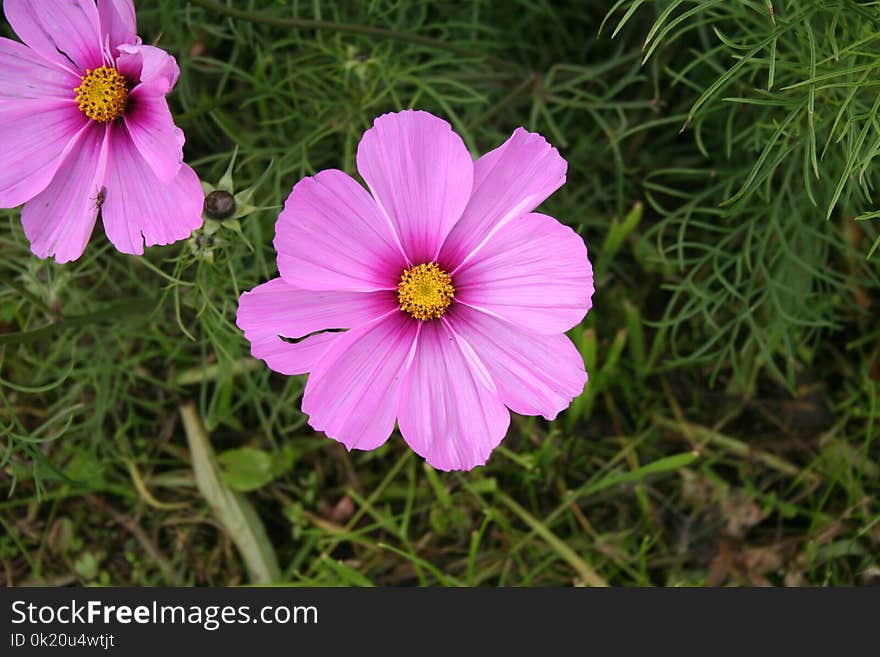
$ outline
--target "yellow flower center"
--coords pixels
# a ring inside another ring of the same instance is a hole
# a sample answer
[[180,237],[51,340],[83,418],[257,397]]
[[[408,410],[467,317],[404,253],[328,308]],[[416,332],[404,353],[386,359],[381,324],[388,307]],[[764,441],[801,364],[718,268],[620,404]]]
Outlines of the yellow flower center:
[[79,108],[87,117],[96,121],[109,122],[120,116],[124,111],[128,93],[128,89],[125,78],[116,69],[106,66],[102,66],[93,70],[87,70],[86,75],[82,77],[82,84],[74,89]]
[[423,321],[442,317],[454,297],[455,292],[450,275],[433,262],[407,268],[402,274],[398,287],[398,299],[401,310],[410,314],[413,318]]

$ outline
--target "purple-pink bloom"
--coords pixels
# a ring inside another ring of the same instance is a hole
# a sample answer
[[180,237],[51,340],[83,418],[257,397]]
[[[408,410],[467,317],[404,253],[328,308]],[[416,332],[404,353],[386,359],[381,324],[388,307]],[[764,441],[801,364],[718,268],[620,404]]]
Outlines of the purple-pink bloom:
[[340,170],[326,170],[300,181],[293,189],[276,224],[275,245],[280,276],[241,295],[237,323],[251,343],[251,353],[277,372],[290,375],[310,373],[301,404],[311,426],[353,449],[373,449],[384,443],[396,425],[411,448],[439,470],[469,469],[482,464],[507,433],[510,411],[553,419],[582,391],[587,378],[580,353],[563,333],[580,322],[591,306],[594,277],[582,237],[550,216],[531,212],[565,182],[567,164],[542,136],[518,128],[504,144],[474,162],[461,139],[445,121],[423,111],[406,111],[380,116],[359,142],[356,165],[370,192]]
[[59,263],[78,259],[84,251],[100,210],[107,238],[123,253],[142,254],[145,245],[169,244],[183,238],[200,226],[203,195],[196,173],[183,162],[184,133],[175,126],[165,98],[177,81],[179,70],[174,58],[159,48],[143,45],[136,33],[135,8],[130,0],[59,0],[4,0],[3,9],[7,20],[24,44],[0,37],[0,199],[0,207],[14,207],[23,204],[22,223],[33,252],[43,259],[53,255]]

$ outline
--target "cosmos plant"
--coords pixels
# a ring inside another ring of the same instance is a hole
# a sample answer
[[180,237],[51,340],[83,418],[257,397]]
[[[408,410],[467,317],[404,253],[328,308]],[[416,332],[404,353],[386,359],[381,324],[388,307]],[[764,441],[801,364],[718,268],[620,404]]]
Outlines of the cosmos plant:
[[142,44],[136,33],[135,9],[129,0],[17,0],[3,0],[6,19],[24,43],[0,39],[0,207],[14,207],[23,204],[22,223],[33,252],[42,259],[52,256],[59,262],[75,261],[83,253],[100,211],[105,232],[116,248],[124,253],[142,254],[145,245],[169,244],[183,238],[201,225],[202,193],[197,175],[183,161],[184,134],[174,123],[165,98],[177,81],[179,70],[174,58],[159,48]]
[[[581,356],[565,334],[590,310],[593,291],[592,269],[582,237],[555,219],[532,211],[564,183],[567,164],[542,136],[518,128],[504,144],[475,161],[447,122],[423,111],[407,111],[380,116],[359,142],[356,165],[369,190],[341,171],[328,169],[298,182],[276,224],[279,277],[241,295],[237,323],[251,343],[252,354],[283,375],[309,374],[301,406],[312,427],[354,449],[371,450],[386,442],[396,425],[411,448],[439,470],[468,469],[483,464],[508,431],[510,411],[553,419],[583,390],[587,377]],[[0,207],[21,205],[23,228],[35,255],[65,263],[81,257],[100,213],[108,239],[123,253],[142,254],[145,246],[175,243],[202,225],[203,189],[194,171],[183,162],[184,133],[175,126],[166,99],[180,75],[175,59],[162,50],[140,43],[132,0],[3,0],[4,14],[23,43],[0,38]]]
[[542,136],[518,128],[504,144],[474,162],[463,143],[446,122],[426,112],[406,111],[380,116],[359,142],[356,165],[370,192],[341,170],[326,170],[300,181],[293,189],[276,224],[275,245],[280,276],[241,295],[237,323],[251,343],[252,353],[278,372],[289,375],[310,373],[301,404],[311,426],[353,449],[371,450],[386,442],[396,425],[411,448],[439,470],[469,469],[482,464],[507,433],[511,411],[553,419],[582,391],[587,377],[580,354],[564,333],[580,322],[590,308],[593,291],[592,269],[582,237],[555,219],[532,211],[564,183],[567,164]]

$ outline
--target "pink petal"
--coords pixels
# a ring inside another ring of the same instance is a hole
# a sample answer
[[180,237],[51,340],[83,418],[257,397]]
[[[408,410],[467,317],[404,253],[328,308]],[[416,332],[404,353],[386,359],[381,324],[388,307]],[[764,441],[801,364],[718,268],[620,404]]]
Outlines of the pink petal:
[[366,291],[384,289],[395,289],[406,262],[395,244],[391,231],[373,200],[364,188],[343,172],[336,170],[326,170],[298,182],[291,193],[277,222],[274,245],[278,254],[278,267],[282,278],[299,287],[310,289]]
[[0,104],[10,100],[17,102],[23,99],[34,99],[43,100],[51,98],[73,101],[76,95],[73,90],[81,83],[81,77],[64,68],[51,64],[21,43],[4,38],[0,38],[0,96]]
[[302,411],[310,416],[309,423],[313,428],[342,443],[349,449],[373,449],[385,442],[394,428],[400,386],[419,325],[396,309],[381,318],[350,330],[339,337],[316,365],[310,376],[303,396]]
[[513,411],[525,415],[541,415],[552,421],[557,414],[568,407],[573,399],[582,393],[587,377],[581,355],[565,334],[541,335],[521,330],[514,325],[459,304],[450,315],[449,323],[472,346],[496,384],[500,400]]
[[474,191],[461,219],[452,230],[442,248],[440,259],[454,269],[481,247],[489,237],[507,223],[532,211],[565,182],[567,164],[541,135],[518,128],[503,145],[480,158],[474,165]]
[[467,470],[485,463],[490,453],[503,440],[509,425],[510,415],[500,400],[494,384],[482,363],[468,344],[452,331],[448,323],[440,321],[422,322],[413,361],[401,389],[398,421],[401,433],[411,448],[436,468],[442,470]]
[[75,142],[48,187],[38,195],[27,202],[22,211],[22,220],[24,231],[31,244],[31,251],[43,259],[53,255],[58,263],[69,262],[81,256],[92,232],[98,213],[97,197],[102,186],[107,163],[108,139],[109,130],[102,124],[89,122],[75,138]]
[[183,162],[183,145],[185,141],[183,131],[176,127],[164,96],[147,94],[144,86],[140,85],[134,89],[129,96],[124,119],[129,135],[143,158],[147,162],[158,179],[164,184],[170,183],[177,175]]
[[97,4],[102,34],[107,35],[111,56],[115,56],[116,47],[123,44],[139,44],[140,40],[137,34],[136,13],[132,0],[98,0]]
[[592,269],[584,242],[578,234],[549,216],[533,213],[508,223],[492,235],[481,250],[453,275],[456,301],[482,310],[528,330],[543,334],[562,333],[579,323],[591,306],[591,298],[594,290]]
[[405,111],[380,116],[363,136],[358,148],[357,161],[359,171],[392,224],[404,251],[413,265],[435,260],[445,237],[461,215],[470,197],[473,177],[473,161],[461,139],[445,121],[423,111]]
[[174,57],[163,50],[153,46],[125,44],[118,46],[119,56],[116,61],[117,69],[128,78],[145,87],[143,92],[155,95],[165,95],[169,93],[176,83],[179,76],[179,68]]
[[97,9],[94,0],[4,0],[3,7],[7,20],[21,40],[48,61],[82,75],[87,69],[99,68],[104,62],[101,49],[102,40]]
[[324,332],[308,336],[295,343],[286,342],[277,336],[271,337],[266,336],[252,340],[251,352],[254,357],[263,360],[272,370],[285,375],[298,375],[305,374],[312,370],[340,334],[333,332]]
[[[314,333],[330,329],[345,329],[365,324],[395,308],[394,297],[386,292],[360,293],[356,292],[308,291],[293,287],[279,277],[241,294],[236,322],[251,343],[251,352],[254,357],[262,359],[274,370],[283,374],[303,374],[311,370],[330,344],[341,337],[341,333]],[[294,344],[283,340],[282,336],[286,338],[306,338]]]
[[15,207],[34,197],[45,189],[53,178],[76,137],[88,122],[73,100],[46,99],[42,100],[26,100],[15,102],[0,102],[0,203],[0,207]]
[[202,224],[201,214],[204,198],[199,179],[189,166],[183,165],[171,183],[165,185],[157,178],[132,141],[124,124],[113,123],[105,196],[102,208],[102,219],[107,236],[120,252],[141,255],[145,246],[166,245],[187,237]]

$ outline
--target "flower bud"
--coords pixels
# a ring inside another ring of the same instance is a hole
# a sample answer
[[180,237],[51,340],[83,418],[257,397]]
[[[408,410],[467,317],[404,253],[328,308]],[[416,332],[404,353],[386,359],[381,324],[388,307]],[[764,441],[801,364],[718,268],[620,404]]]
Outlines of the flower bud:
[[220,190],[216,190],[211,192],[206,196],[204,204],[204,212],[210,218],[216,220],[222,220],[227,219],[235,214],[236,206],[236,202],[234,196],[226,191]]

